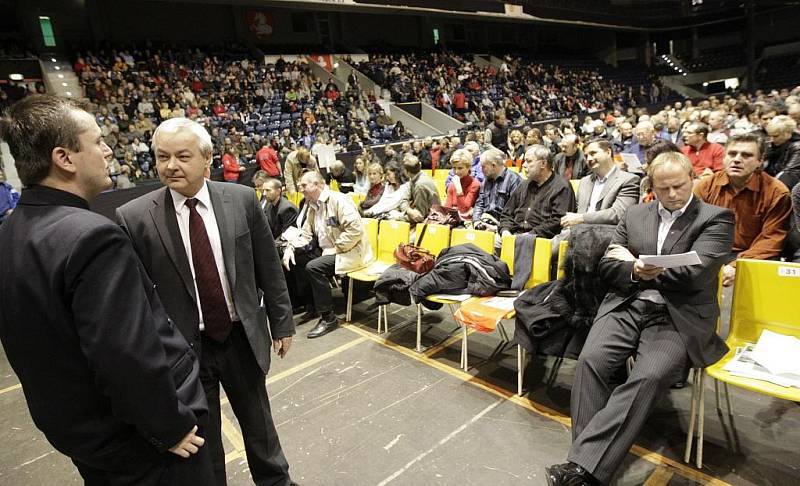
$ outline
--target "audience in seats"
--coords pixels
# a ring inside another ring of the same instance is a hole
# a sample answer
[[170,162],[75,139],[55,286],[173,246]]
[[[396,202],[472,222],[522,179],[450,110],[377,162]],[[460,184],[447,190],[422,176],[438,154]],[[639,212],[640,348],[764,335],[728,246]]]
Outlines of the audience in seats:
[[384,171],[383,166],[379,163],[376,162],[369,165],[367,172],[368,188],[365,194],[365,198],[360,204],[361,211],[364,212],[375,206],[375,205],[381,198],[385,190],[384,179]]
[[[545,468],[550,486],[608,484],[624,460],[650,413],[688,365],[704,367],[718,361],[727,351],[727,347],[715,330],[719,308],[716,295],[719,270],[732,247],[735,217],[730,210],[707,204],[692,196],[694,169],[684,154],[667,153],[657,157],[647,170],[659,201],[630,207],[621,221],[597,272],[612,288],[603,301],[579,357],[571,394],[572,442],[566,463]],[[645,265],[638,257],[654,251],[661,255],[696,251],[702,264],[672,269]],[[612,387],[612,377],[631,355],[636,359],[630,374],[620,386]]]
[[523,181],[512,195],[502,211],[498,227],[500,236],[527,233],[544,238],[551,238],[559,232],[561,219],[568,212],[575,211],[575,195],[569,183],[562,177],[553,172],[552,163],[552,155],[549,149],[541,144],[527,148],[524,166],[528,180]]
[[287,194],[292,195],[299,191],[298,183],[301,176],[305,171],[314,171],[319,172],[316,158],[305,147],[301,147],[288,154],[285,161],[284,170],[285,185]]
[[337,182],[338,191],[342,193],[348,193],[353,192],[355,183],[355,178],[352,172],[346,168],[343,162],[339,160],[336,160],[332,163],[331,163],[325,176],[326,183],[330,186],[333,181]]
[[554,162],[554,171],[568,181],[572,179],[581,179],[589,173],[584,154],[578,144],[578,137],[574,134],[568,134],[563,137],[559,143],[560,151],[555,157]]
[[470,171],[472,164],[472,155],[467,149],[458,149],[451,158],[453,169],[456,175],[447,188],[447,197],[443,206],[446,208],[456,208],[462,220],[470,222],[473,218],[473,207],[480,191],[481,183],[470,175]]
[[385,168],[385,176],[386,180],[379,200],[370,207],[364,209],[364,216],[382,219],[402,219],[403,214],[400,209],[404,200],[408,199],[408,195],[410,183],[406,179],[405,171],[398,165],[394,163],[388,163]]
[[416,156],[412,155],[407,155],[403,162],[403,169],[409,181],[408,191],[400,203],[401,219],[414,224],[423,222],[427,217],[430,210],[431,206],[441,204],[435,182],[431,178],[421,171],[420,162]]
[[494,120],[486,128],[484,136],[484,141],[488,144],[503,151],[508,150],[509,128],[505,112],[498,108],[494,113]]
[[342,275],[362,268],[372,259],[372,250],[363,226],[363,222],[350,196],[329,190],[320,172],[311,171],[302,175],[297,186],[307,202],[308,212],[299,241],[290,242],[284,251],[283,263],[287,269],[296,264],[295,251],[315,242],[321,253],[319,257],[309,260],[305,267],[312,291],[313,311],[320,317],[315,327],[307,334],[308,338],[315,338],[325,335],[338,327],[338,319],[334,312],[329,278],[335,275]]
[[727,142],[729,131],[725,125],[726,117],[725,113],[720,111],[715,110],[710,112],[707,119],[709,128],[707,139],[710,143],[716,143],[724,146]]
[[603,224],[616,225],[621,219],[628,207],[639,202],[639,180],[637,176],[619,169],[614,162],[612,144],[604,139],[594,139],[587,144],[585,150],[586,161],[592,173],[580,179],[577,191],[577,212],[569,212],[560,219],[562,229],[567,230],[573,226],[581,224]]
[[264,171],[268,176],[277,178],[281,176],[280,160],[275,141],[273,140],[263,144],[256,154],[256,161],[259,165],[260,169]]
[[684,145],[681,150],[691,161],[697,176],[703,178],[713,175],[713,173],[721,171],[723,167],[724,150],[723,146],[708,141],[707,138],[709,131],[709,126],[701,122],[694,122],[687,125],[683,130],[683,134]]
[[789,191],[784,184],[762,170],[764,147],[763,141],[756,133],[732,135],[729,139],[725,151],[725,170],[702,180],[695,187],[694,193],[705,202],[732,210],[736,218],[732,252],[725,260],[723,285],[728,286],[733,285],[737,258],[764,259],[775,259],[781,255],[785,239],[790,226],[792,207]]
[[[472,166],[470,170],[470,175],[482,183],[484,179],[484,175],[482,171],[480,160],[481,146],[476,140],[470,140],[465,143],[463,148],[469,151],[473,158]],[[453,178],[455,177],[455,173],[453,169],[451,169],[445,182],[445,187],[449,187]]]
[[637,124],[634,130],[634,135],[636,139],[625,152],[635,154],[641,163],[644,163],[645,159],[645,150],[653,144],[656,139],[656,135],[654,125],[649,121],[642,121]]
[[[792,231],[796,235],[800,235],[800,183],[797,183],[792,190],[791,195],[794,213]],[[800,248],[795,248],[794,255],[791,257],[794,262],[800,263]]]
[[796,133],[797,125],[793,119],[785,115],[773,117],[766,127],[766,131],[769,142],[764,160],[767,173],[778,179],[791,189],[800,181],[800,134]]
[[369,190],[371,185],[368,179],[366,157],[361,156],[356,158],[353,164],[353,170],[352,172],[354,181],[353,184],[353,191],[358,194],[366,195]]
[[480,190],[474,205],[472,218],[475,228],[493,231],[497,231],[503,209],[522,181],[520,176],[504,166],[504,154],[498,149],[491,148],[480,155],[480,162],[485,179],[481,184]]

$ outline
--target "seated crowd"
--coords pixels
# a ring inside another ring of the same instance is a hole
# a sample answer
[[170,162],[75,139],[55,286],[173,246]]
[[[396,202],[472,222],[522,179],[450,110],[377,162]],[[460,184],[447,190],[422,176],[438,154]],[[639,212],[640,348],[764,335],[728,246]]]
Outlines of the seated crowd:
[[304,61],[288,62],[280,58],[273,64],[266,64],[235,47],[206,52],[196,49],[129,49],[79,54],[74,63],[74,68],[94,109],[99,124],[114,155],[110,167],[118,188],[129,187],[132,181],[155,176],[153,162],[148,149],[154,128],[163,120],[175,117],[186,117],[197,121],[209,128],[215,148],[215,166],[220,167],[227,161],[242,165],[255,161],[260,150],[271,149],[283,157],[300,147],[310,148],[319,144],[329,145],[334,152],[359,149],[366,145],[408,138],[401,123],[395,124],[376,106],[374,97],[350,85],[344,94],[331,79],[326,83],[313,77]]

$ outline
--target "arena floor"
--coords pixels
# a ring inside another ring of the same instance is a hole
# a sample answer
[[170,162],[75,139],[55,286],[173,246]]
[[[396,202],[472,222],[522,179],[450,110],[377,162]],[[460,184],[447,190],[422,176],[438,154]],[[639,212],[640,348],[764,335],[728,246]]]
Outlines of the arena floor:
[[[379,336],[375,331],[377,310],[370,299],[355,306],[352,324],[314,341],[304,338],[312,323],[302,324],[288,358],[274,361],[267,381],[273,412],[294,479],[302,485],[460,485],[546,485],[543,467],[564,460],[570,444],[568,405],[575,362],[564,361],[550,387],[546,383],[555,361],[550,358],[531,360],[526,372],[527,396],[516,397],[516,353],[511,349],[497,359],[486,360],[500,343],[498,335],[470,335],[470,373],[459,370],[460,336],[446,310],[425,313],[423,343],[428,349],[423,355],[413,351],[415,309],[390,306],[390,333]],[[682,462],[692,389],[673,390],[655,411],[613,483],[619,485],[786,485],[799,483],[800,407],[794,403],[768,398],[731,388],[734,428],[726,414],[716,414],[712,384],[707,383],[704,466],[702,472]],[[80,478],[72,464],[48,444],[33,425],[16,378],[2,354],[0,364],[0,485],[21,486],[80,484]],[[223,399],[229,486],[251,484],[239,430],[229,405]],[[344,307],[343,299],[337,292],[337,305]]]

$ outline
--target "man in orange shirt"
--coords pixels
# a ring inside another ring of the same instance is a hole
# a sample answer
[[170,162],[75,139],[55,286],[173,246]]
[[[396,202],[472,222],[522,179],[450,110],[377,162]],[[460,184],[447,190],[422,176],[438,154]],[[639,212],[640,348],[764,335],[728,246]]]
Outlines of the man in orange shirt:
[[703,179],[694,187],[694,193],[705,202],[733,210],[736,216],[733,249],[730,262],[723,267],[724,274],[723,286],[733,285],[737,258],[772,259],[780,255],[787,235],[792,208],[789,191],[783,183],[761,171],[764,152],[764,140],[755,133],[731,135],[725,148],[724,170]]
[[690,160],[694,168],[695,174],[699,177],[704,178],[722,170],[725,151],[721,145],[707,141],[709,130],[708,125],[700,122],[694,122],[685,127],[682,133],[684,141],[684,145],[681,150]]

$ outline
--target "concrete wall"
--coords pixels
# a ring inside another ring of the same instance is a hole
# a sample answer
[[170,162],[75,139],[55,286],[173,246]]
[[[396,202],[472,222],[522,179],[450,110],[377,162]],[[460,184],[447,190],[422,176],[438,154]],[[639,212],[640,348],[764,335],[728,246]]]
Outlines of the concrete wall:
[[438,129],[440,133],[448,133],[452,131],[457,131],[465,126],[465,124],[430,105],[424,102],[421,103],[422,108],[421,117],[422,121]]

